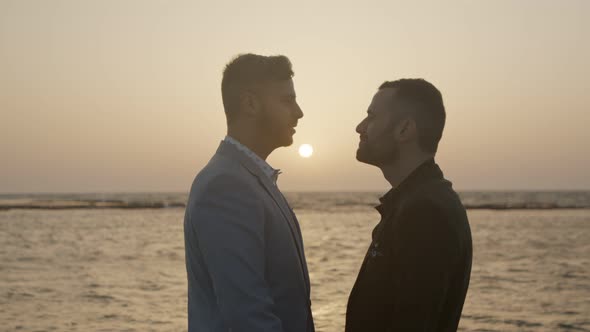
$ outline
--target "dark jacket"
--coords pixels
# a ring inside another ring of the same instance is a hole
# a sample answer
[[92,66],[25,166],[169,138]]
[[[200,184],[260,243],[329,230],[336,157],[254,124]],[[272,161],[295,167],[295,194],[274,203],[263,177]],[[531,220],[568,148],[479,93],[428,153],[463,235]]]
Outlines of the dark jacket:
[[471,234],[465,209],[450,182],[444,179],[443,174],[434,161],[430,160],[420,166],[397,187],[381,198],[381,205],[376,207],[383,218],[373,231],[371,243],[349,298],[346,316],[346,332],[399,331],[456,331],[458,326],[469,283],[472,258],[472,245]]

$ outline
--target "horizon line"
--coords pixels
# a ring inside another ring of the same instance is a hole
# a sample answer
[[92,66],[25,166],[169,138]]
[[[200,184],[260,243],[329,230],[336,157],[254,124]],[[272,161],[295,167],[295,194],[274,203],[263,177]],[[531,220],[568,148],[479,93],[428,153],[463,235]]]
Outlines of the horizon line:
[[[81,194],[178,194],[189,193],[189,190],[179,190],[175,191],[165,190],[158,191],[150,190],[144,191],[63,191],[48,191],[26,192],[0,192],[0,195],[32,195],[36,194],[43,195],[60,194],[64,195]],[[486,192],[490,193],[499,192],[512,192],[516,193],[539,192],[590,192],[590,188],[585,189],[454,189],[458,192]],[[350,189],[344,190],[281,190],[285,193],[375,193],[386,192],[391,189],[372,189],[354,190]]]

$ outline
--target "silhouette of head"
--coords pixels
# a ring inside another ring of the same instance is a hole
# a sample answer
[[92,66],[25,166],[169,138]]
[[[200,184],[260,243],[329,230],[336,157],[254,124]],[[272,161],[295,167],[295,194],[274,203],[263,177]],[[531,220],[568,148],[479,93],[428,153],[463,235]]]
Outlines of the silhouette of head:
[[366,118],[357,126],[356,130],[360,135],[360,142],[357,151],[357,160],[366,163],[378,166],[394,163],[406,154],[413,154],[420,153],[435,156],[445,123],[446,115],[441,94],[435,86],[423,79],[401,79],[396,81],[386,81],[380,86],[378,91],[374,96],[368,110]]
[[272,147],[287,146],[292,144],[297,123],[303,114],[297,102],[292,77],[294,76],[291,63],[286,56],[264,56],[253,54],[244,54],[238,56],[226,65],[223,75],[222,84],[222,98],[228,126],[251,132]]

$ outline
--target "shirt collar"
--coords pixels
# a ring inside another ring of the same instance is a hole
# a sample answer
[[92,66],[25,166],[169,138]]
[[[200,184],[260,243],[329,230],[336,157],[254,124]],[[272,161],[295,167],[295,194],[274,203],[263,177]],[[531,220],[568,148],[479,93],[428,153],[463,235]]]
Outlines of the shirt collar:
[[381,204],[375,207],[381,214],[389,210],[403,193],[409,189],[423,182],[433,178],[442,178],[443,176],[442,172],[434,160],[434,157],[424,162],[413,171],[396,187],[391,189],[383,196],[379,198]]
[[275,185],[278,179],[278,175],[282,173],[279,169],[275,169],[268,164],[268,163],[247,147],[235,139],[228,135],[224,139],[224,141],[233,145],[247,156],[259,167],[260,167],[264,174],[270,178]]

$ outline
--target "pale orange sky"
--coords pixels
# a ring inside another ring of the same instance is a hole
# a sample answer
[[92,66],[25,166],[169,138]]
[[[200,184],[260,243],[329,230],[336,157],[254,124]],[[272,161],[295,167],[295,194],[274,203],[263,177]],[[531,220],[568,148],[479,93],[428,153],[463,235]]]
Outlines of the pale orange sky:
[[[298,99],[306,117],[300,120],[294,146],[276,150],[267,161],[284,171],[278,183],[282,190],[387,190],[387,185],[378,169],[355,161],[358,136],[354,130],[380,83],[408,76],[428,79],[442,91],[447,111],[447,124],[437,158],[446,175],[459,190],[590,189],[590,1],[431,1],[427,2],[361,1],[232,1],[58,1],[0,0],[0,192],[187,191],[195,174],[204,166],[226,133],[220,91],[222,67],[237,53],[286,54],[293,62]],[[311,143],[315,149],[313,158],[301,159],[296,150],[303,143]]]

